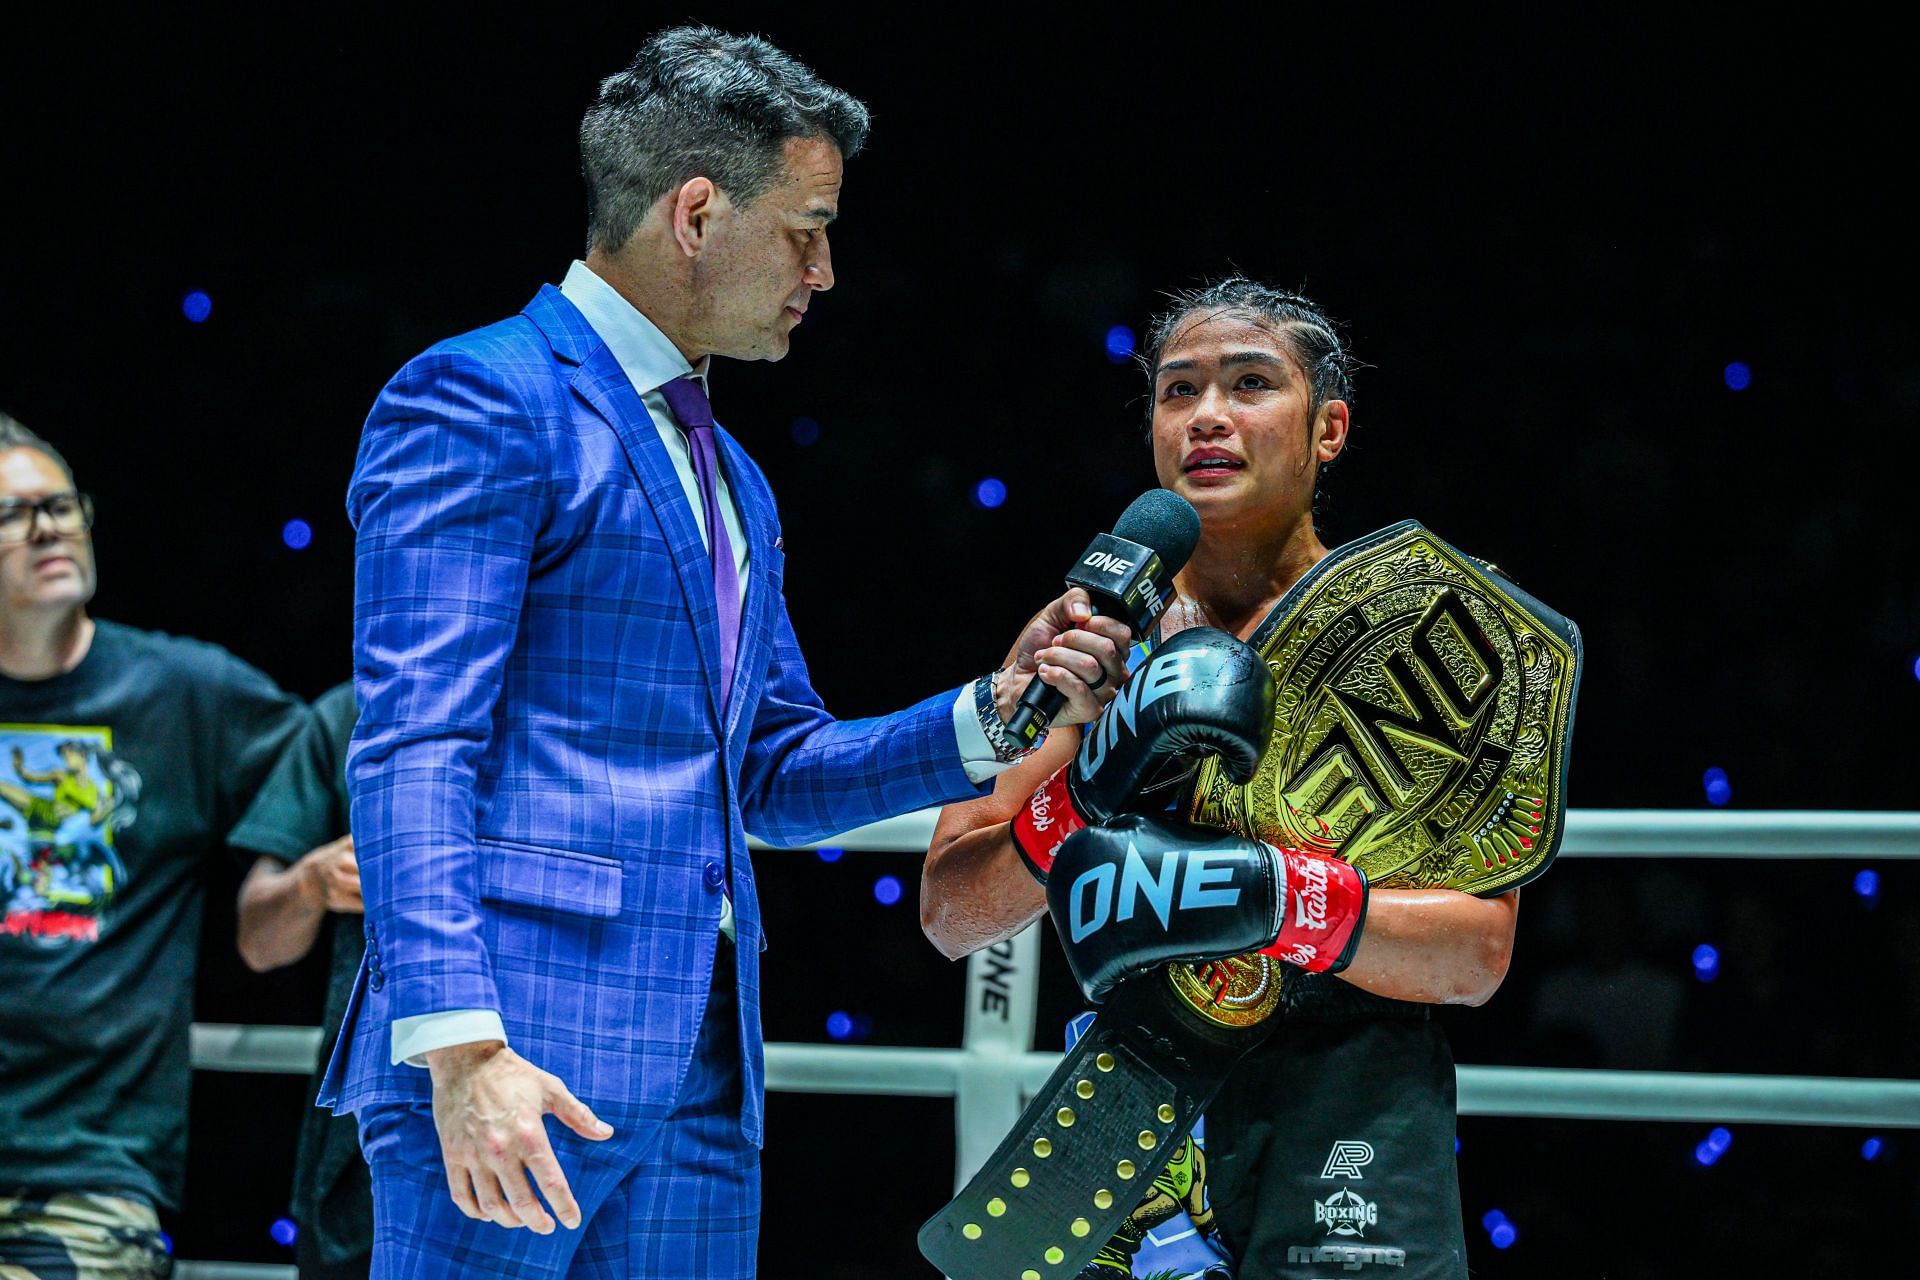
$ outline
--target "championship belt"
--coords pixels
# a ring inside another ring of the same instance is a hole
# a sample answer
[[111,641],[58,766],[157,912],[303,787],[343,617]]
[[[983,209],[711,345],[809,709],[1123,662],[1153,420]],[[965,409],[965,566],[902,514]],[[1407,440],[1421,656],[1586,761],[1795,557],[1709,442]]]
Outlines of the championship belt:
[[[1330,552],[1287,592],[1251,638],[1278,683],[1275,732],[1252,782],[1238,787],[1211,758],[1194,774],[1182,811],[1193,820],[1277,844],[1337,854],[1361,869],[1376,888],[1451,888],[1486,896],[1518,887],[1544,871],[1562,840],[1569,740],[1583,653],[1577,628],[1485,563],[1464,555],[1413,521],[1403,522]],[[921,1252],[953,1280],[1064,1280],[1075,1275],[1119,1226],[1242,1056],[1271,1034],[1288,972],[1278,960],[1258,954],[1193,965],[1175,964],[1122,985],[973,1180],[919,1232]]]

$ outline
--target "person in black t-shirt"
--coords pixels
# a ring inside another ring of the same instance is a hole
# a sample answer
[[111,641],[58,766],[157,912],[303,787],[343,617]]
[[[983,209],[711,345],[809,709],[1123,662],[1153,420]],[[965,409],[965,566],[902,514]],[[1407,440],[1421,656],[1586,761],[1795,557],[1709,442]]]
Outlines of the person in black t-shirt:
[[188,1040],[206,864],[285,744],[310,717],[302,703],[218,646],[91,619],[85,610],[95,588],[91,499],[76,491],[70,468],[46,441],[0,414],[0,1272],[10,1276],[148,1277],[168,1274],[170,1262],[155,1208],[178,1208],[183,1177],[190,1075]]
[[[287,748],[228,842],[235,850],[257,855],[239,892],[237,943],[244,961],[257,972],[292,964],[319,945],[329,957],[329,980],[323,1025],[328,1033],[318,1061],[329,1059],[364,950],[359,874],[348,825],[349,803],[345,780],[346,751],[357,714],[351,681],[331,689],[314,702],[314,719]],[[294,1251],[302,1280],[363,1280],[368,1275],[372,1242],[371,1179],[361,1154],[355,1119],[311,1106],[302,1122],[291,1211],[298,1228]],[[317,1071],[307,1097],[311,1104],[321,1076]]]

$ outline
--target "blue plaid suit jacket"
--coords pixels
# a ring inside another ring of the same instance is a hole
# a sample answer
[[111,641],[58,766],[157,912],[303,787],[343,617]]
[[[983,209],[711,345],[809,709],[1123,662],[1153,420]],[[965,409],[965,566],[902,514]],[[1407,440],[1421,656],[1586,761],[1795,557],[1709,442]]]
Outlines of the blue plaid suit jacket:
[[785,608],[776,506],[763,475],[727,432],[716,433],[751,555],[732,698],[719,705],[719,635],[710,564],[692,511],[640,395],[579,310],[548,286],[517,317],[440,344],[405,365],[378,397],[365,428],[347,503],[357,534],[354,653],[360,714],[347,765],[370,944],[320,1100],[341,1110],[431,1098],[428,1072],[388,1061],[393,1019],[453,1009],[498,1009],[515,1051],[556,1075],[612,1124],[665,1117],[692,1055],[713,967],[722,885],[729,882],[736,920],[746,1136],[761,1141],[763,1063],[759,1020],[761,921],[745,836],[798,845],[880,818],[979,794],[959,762],[949,692],[889,717],[836,723],[814,693]]

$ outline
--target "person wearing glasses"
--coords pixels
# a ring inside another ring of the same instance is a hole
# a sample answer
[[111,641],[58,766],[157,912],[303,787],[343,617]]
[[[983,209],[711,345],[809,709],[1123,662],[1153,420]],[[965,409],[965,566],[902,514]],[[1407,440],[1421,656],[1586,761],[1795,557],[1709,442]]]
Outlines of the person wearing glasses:
[[189,1027],[206,868],[286,743],[309,721],[307,708],[266,676],[214,645],[94,619],[86,611],[97,584],[91,535],[95,509],[52,444],[0,413],[0,1276],[163,1277],[171,1263],[156,1211],[178,1208],[184,1172]]

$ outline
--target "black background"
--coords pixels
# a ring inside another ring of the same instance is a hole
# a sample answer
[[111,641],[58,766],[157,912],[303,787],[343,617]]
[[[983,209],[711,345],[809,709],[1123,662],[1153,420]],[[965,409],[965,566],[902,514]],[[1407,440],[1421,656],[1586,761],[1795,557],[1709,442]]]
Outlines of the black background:
[[[833,240],[839,285],[812,308],[786,362],[718,368],[715,407],[767,470],[782,504],[791,610],[823,697],[842,716],[880,713],[983,670],[1093,532],[1153,479],[1140,434],[1144,380],[1101,350],[1110,325],[1143,326],[1162,292],[1233,268],[1309,292],[1345,323],[1362,360],[1353,449],[1329,478],[1321,531],[1331,544],[1410,515],[1503,567],[1582,625],[1589,649],[1572,786],[1574,805],[1703,808],[1702,770],[1725,768],[1736,808],[1912,809],[1920,590],[1910,531],[1920,382],[1910,215],[1900,202],[1910,81],[1886,32],[1833,19],[1480,16],[1282,7],[1244,13],[1111,7],[1068,21],[974,9],[911,17],[713,7],[697,17],[770,36],[870,103],[875,132],[851,167]],[[341,501],[362,417],[385,377],[423,346],[514,312],[579,252],[585,219],[573,132],[598,79],[683,11],[638,6],[544,13],[473,5],[285,16],[71,14],[0,51],[0,406],[58,444],[99,502],[100,615],[219,641],[309,697],[348,675],[352,539]],[[1920,877],[1885,864],[1877,906],[1851,893],[1857,863],[1564,862],[1527,897],[1514,975],[1488,1008],[1447,1015],[1461,1061],[1913,1076]],[[1668,1276],[1792,1262],[1797,1275],[1860,1274],[1892,1227],[1920,1213],[1919,1152],[1900,1139],[1864,1162],[1861,1130],[1745,1128],[1711,1169],[1691,1158],[1706,1126],[1464,1120],[1461,1164],[1475,1268],[1486,1275]],[[768,1038],[821,1041],[829,1010],[862,1012],[874,1043],[957,1044],[962,974],[919,939],[911,855],[762,858],[771,938]],[[946,1192],[954,1139],[945,1102],[772,1097],[763,1264],[768,1275],[921,1276],[911,1231]],[[293,1081],[200,1075],[190,1205],[174,1226],[184,1256],[272,1259],[298,1101]],[[199,1017],[293,1023],[317,1017],[316,968],[252,979],[232,960],[229,912],[212,911]],[[1053,964],[1039,1045],[1056,1048],[1072,995]],[[1520,1227],[1513,1249],[1493,1251],[1478,1218],[1497,1205]],[[1688,958],[1701,941],[1721,948],[1719,980],[1695,982]],[[1007,482],[1006,505],[982,510],[968,496],[983,476]],[[906,901],[885,908],[869,892],[882,872],[906,881]],[[288,550],[280,526],[309,520],[313,546]],[[191,289],[213,298],[204,325],[181,317]],[[788,431],[800,415],[821,425],[811,448]],[[1729,361],[1752,367],[1742,392],[1722,381]]]

